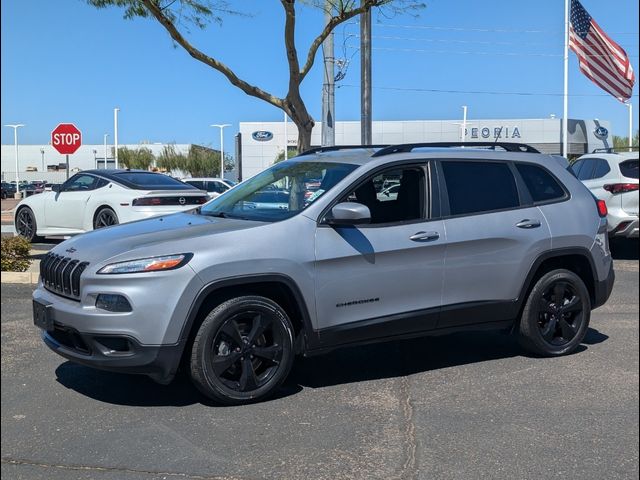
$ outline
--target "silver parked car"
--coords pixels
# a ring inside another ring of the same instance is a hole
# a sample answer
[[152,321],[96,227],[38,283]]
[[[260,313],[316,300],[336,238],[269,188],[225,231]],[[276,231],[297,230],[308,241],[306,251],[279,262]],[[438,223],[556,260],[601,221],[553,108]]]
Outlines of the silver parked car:
[[[572,353],[581,343],[588,328],[591,310],[607,302],[615,280],[607,237],[606,209],[557,157],[539,154],[532,147],[516,144],[491,144],[492,149],[473,148],[468,142],[465,148],[435,148],[427,144],[390,146],[386,148],[319,148],[273,166],[195,210],[98,230],[61,242],[42,260],[39,283],[33,295],[34,323],[42,329],[44,342],[61,356],[91,367],[149,375],[163,384],[172,380],[180,364],[186,365],[196,386],[207,396],[226,405],[260,400],[275,392],[288,375],[296,354],[313,355],[346,345],[475,329],[498,329],[514,333],[528,350],[547,357]],[[396,198],[379,200],[376,185],[399,183]],[[273,198],[255,195],[267,191],[281,192]],[[320,182],[309,197],[308,184]]]
[[576,175],[596,197],[605,201],[608,209],[608,229],[610,236],[629,238],[639,238],[639,179],[639,152],[596,152],[581,156],[571,167]]

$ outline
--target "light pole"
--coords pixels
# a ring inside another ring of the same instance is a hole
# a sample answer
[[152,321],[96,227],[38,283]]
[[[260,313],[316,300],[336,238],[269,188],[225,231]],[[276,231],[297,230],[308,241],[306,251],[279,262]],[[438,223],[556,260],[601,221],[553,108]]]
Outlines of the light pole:
[[18,144],[17,129],[26,125],[22,124],[8,124],[4,126],[14,128],[14,143],[15,159],[15,163],[16,173],[15,171],[16,179],[16,194],[20,193],[19,180],[19,176],[18,153]]
[[463,119],[461,133],[461,142],[465,142],[466,140],[467,117],[467,110],[469,108],[465,105],[462,106],[463,112]]
[[97,150],[95,149],[92,150],[94,157],[94,168],[97,169]]
[[114,150],[115,164],[115,168],[118,169],[119,168],[118,157],[118,113],[120,110],[118,107],[114,108]]
[[104,135],[104,168],[107,169],[107,139],[108,135],[106,132]]
[[633,107],[630,99],[626,104],[629,110],[629,133],[628,142],[629,152],[633,151],[632,150],[633,144]]
[[213,124],[209,126],[212,127],[216,127],[220,129],[220,149],[221,165],[220,169],[221,173],[220,178],[224,180],[224,148],[223,143],[224,139],[223,134],[223,129],[232,125],[230,124]]
[[46,149],[42,148],[40,150],[41,155],[42,167],[42,171],[45,172],[45,162],[44,158],[45,150]]

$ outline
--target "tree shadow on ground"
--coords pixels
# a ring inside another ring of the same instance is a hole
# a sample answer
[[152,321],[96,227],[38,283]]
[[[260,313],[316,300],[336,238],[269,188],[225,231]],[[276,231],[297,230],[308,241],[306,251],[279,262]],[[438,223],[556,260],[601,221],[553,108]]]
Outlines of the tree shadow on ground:
[[[294,395],[305,388],[318,388],[378,379],[402,377],[408,375],[462,365],[521,356],[525,353],[512,336],[497,332],[467,332],[437,337],[427,337],[339,349],[323,355],[297,359],[287,381],[269,401]],[[81,394],[102,402],[119,405],[136,406],[185,406],[194,404],[215,405],[198,391],[185,374],[181,374],[169,385],[161,385],[144,376],[122,374],[97,370],[66,361],[56,369],[57,380],[60,384]],[[606,341],[608,336],[590,327],[582,345],[577,349],[576,353],[586,350],[588,345],[594,345]]]

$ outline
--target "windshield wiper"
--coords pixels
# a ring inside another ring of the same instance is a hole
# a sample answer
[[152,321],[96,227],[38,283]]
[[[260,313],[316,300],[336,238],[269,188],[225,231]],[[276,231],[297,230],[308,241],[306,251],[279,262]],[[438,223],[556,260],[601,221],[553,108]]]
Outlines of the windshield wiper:
[[205,212],[202,211],[200,212],[202,215],[215,217],[222,218],[228,218],[228,215],[225,213],[221,211]]

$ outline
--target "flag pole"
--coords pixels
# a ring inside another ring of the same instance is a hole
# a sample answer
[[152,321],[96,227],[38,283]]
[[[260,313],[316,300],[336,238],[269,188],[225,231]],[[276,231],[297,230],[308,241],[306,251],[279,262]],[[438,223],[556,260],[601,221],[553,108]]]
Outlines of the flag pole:
[[565,21],[564,44],[564,54],[563,58],[564,62],[564,79],[563,102],[562,140],[562,153],[568,160],[568,77],[569,43],[569,0],[565,0]]

